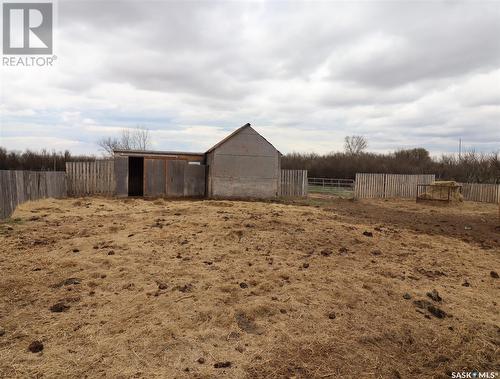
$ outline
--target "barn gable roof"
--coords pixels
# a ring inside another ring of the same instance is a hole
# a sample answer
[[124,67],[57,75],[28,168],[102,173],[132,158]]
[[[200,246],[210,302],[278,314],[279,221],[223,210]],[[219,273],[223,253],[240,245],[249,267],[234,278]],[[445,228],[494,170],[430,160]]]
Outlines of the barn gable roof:
[[213,151],[218,148],[233,137],[242,131],[248,128],[250,128],[251,129],[261,137],[270,145],[281,155],[282,155],[268,140],[259,133],[252,128],[250,123],[246,123],[246,124],[240,127],[227,136],[209,149],[210,150],[207,150],[205,154],[207,154]]
[[283,154],[278,150],[264,137],[254,129],[252,128],[250,122],[237,129],[213,146],[208,150],[204,153],[200,152],[193,152],[171,151],[163,151],[141,150],[114,149],[113,152],[118,155],[131,156],[158,155],[157,156],[180,156],[184,155],[195,156],[203,156],[213,151],[221,146],[226,142],[239,133],[248,128],[249,128],[258,135],[262,138],[271,146],[281,155]]

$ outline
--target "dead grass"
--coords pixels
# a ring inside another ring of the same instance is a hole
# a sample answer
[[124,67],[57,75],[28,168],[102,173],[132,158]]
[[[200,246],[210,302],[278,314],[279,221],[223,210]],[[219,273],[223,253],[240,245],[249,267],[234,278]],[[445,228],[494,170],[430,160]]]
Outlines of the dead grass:
[[[276,378],[368,378],[449,377],[448,372],[476,368],[481,371],[498,371],[500,337],[499,282],[489,272],[500,271],[500,249],[496,206],[466,203],[458,207],[434,207],[407,201],[352,201],[318,197],[296,204],[214,201],[114,200],[108,199],[46,200],[22,205],[16,212],[17,223],[0,223],[0,331],[0,377],[79,377]],[[29,353],[28,346],[37,339],[45,346],[41,353]],[[425,294],[436,288],[443,300],[434,301]],[[49,308],[58,302],[64,305],[61,312],[52,312]],[[433,307],[446,312],[445,318],[436,317]]]

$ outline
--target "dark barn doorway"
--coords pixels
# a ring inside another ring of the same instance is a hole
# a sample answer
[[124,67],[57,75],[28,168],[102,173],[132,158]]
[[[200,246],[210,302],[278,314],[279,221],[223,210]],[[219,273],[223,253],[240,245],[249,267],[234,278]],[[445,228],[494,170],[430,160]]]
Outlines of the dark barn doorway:
[[144,192],[143,188],[144,178],[144,157],[129,157],[129,165],[128,188],[128,196],[143,196]]

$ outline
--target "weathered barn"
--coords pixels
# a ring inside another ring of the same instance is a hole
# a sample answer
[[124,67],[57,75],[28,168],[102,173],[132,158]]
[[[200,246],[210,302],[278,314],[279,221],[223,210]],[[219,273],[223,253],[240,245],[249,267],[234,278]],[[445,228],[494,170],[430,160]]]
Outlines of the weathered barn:
[[204,153],[196,153],[169,151],[149,151],[115,150],[114,173],[117,196],[137,196],[200,197],[243,198],[249,197],[258,198],[270,198],[278,196],[280,175],[280,152],[248,124],[245,124]]
[[270,198],[278,196],[280,173],[280,161],[281,153],[269,142],[252,128],[250,124],[246,124],[218,143],[206,152],[206,164],[208,169],[207,182],[207,196],[212,197],[221,197],[228,198],[249,197]]

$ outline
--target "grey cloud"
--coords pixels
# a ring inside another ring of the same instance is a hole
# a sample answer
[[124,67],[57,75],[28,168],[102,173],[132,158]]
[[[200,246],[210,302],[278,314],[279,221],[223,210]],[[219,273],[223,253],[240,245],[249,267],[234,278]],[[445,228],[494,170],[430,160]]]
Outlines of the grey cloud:
[[[295,135],[308,136],[316,132],[333,140],[354,132],[366,134],[377,148],[391,148],[412,138],[420,143],[432,145],[435,138],[452,139],[461,134],[483,146],[500,140],[498,132],[499,92],[485,89],[495,84],[500,66],[500,7],[497,3],[469,2],[264,2],[125,1],[59,1],[58,65],[56,74],[47,87],[33,83],[33,93],[47,93],[47,101],[20,94],[24,89],[13,79],[8,80],[6,93],[14,93],[6,101],[6,108],[67,110],[59,102],[59,94],[70,100],[71,107],[92,114],[97,108],[109,111],[105,120],[96,116],[96,125],[108,124],[113,119],[141,118],[147,120],[151,110],[168,114],[166,123],[155,127],[168,131],[187,125],[199,125],[208,127],[237,126],[247,121],[257,125],[274,125]],[[304,147],[308,141],[298,141],[281,132],[285,152],[294,150],[294,143]]]
[[456,76],[479,70],[491,70],[500,66],[500,44],[496,36],[500,35],[500,6],[496,3],[486,3],[468,2],[452,4],[448,3],[420,3],[390,4],[390,7],[382,7],[386,12],[380,11],[373,15],[380,22],[367,31],[368,35],[376,30],[388,39],[392,37],[401,39],[402,43],[360,60],[348,62],[338,70],[332,66],[335,78],[350,79],[368,85],[380,87],[392,87],[419,80],[429,80]]
[[[251,82],[272,78],[276,79],[307,78],[331,57],[330,68],[334,80],[349,80],[366,85],[380,87],[393,87],[420,80],[429,80],[458,75],[474,70],[487,69],[500,65],[500,47],[495,36],[500,35],[499,10],[494,6],[479,7],[473,3],[466,3],[461,6],[437,3],[366,5],[361,9],[359,5],[333,4],[293,4],[283,3],[257,6],[239,3],[219,3],[215,6],[197,2],[169,2],[149,1],[137,3],[127,1],[62,3],[60,19],[65,20],[63,27],[68,30],[80,23],[88,23],[92,28],[80,30],[80,34],[72,37],[96,41],[96,45],[107,43],[111,55],[121,58],[102,63],[106,68],[101,76],[106,80],[129,81],[140,88],[159,90],[177,90],[226,97],[240,97]],[[389,38],[399,38],[401,44],[359,59],[342,57],[343,50],[355,47],[360,41],[378,33]],[[349,22],[341,22],[342,18],[334,15],[347,11]],[[255,41],[247,36],[248,32],[258,34],[262,37]],[[257,23],[249,26],[248,19]],[[131,65],[127,57],[133,57]]]

